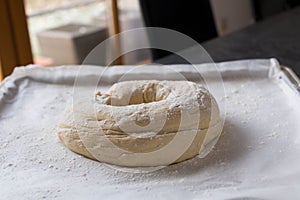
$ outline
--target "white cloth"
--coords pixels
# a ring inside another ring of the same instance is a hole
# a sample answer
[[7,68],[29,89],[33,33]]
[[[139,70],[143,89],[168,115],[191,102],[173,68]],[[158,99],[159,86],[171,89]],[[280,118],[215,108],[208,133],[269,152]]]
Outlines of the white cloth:
[[[217,64],[223,77],[226,94],[221,101],[226,101],[226,118],[224,130],[215,148],[203,159],[198,158],[164,168],[155,172],[144,174],[127,173],[118,171],[106,165],[80,156],[70,151],[60,142],[55,133],[55,128],[67,103],[72,99],[73,83],[79,67],[75,66],[48,68],[30,66],[17,68],[13,74],[0,84],[0,199],[38,199],[42,198],[73,199],[211,199],[300,199],[300,118],[299,95],[295,94],[281,79],[268,76],[271,67],[275,73],[280,73],[274,60],[249,60],[223,63]],[[111,67],[101,81],[108,82],[102,86],[105,89],[131,67]],[[104,69],[100,67],[85,66],[78,76],[86,79],[87,83]],[[141,79],[150,73],[160,77],[172,78],[172,74],[161,71],[152,71],[150,66],[148,71],[132,73],[130,77]],[[189,80],[193,80],[193,67],[186,65],[174,65],[173,68],[183,72],[187,75]],[[201,66],[209,69],[209,65]]]

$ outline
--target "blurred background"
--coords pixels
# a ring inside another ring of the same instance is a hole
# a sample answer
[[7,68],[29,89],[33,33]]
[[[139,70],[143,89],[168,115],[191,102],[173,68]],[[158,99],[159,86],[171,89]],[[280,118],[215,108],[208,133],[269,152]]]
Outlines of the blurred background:
[[[300,4],[299,0],[205,0],[192,2],[179,0],[67,0],[0,0],[0,23],[2,30],[0,40],[1,47],[0,56],[1,72],[3,76],[9,75],[15,66],[33,63],[43,66],[50,66],[71,64],[76,65],[81,64],[87,54],[97,45],[107,38],[122,31],[148,26],[163,27],[179,31],[190,36],[199,43],[237,31],[269,17],[290,9]],[[121,60],[115,62],[115,64],[134,64],[149,63],[168,55],[168,52],[145,49],[129,53],[123,56]],[[136,42],[148,44],[156,39],[146,34],[139,35],[127,41],[126,46]],[[115,48],[122,48],[123,41],[118,41],[121,43]]]
[[[110,11],[111,2],[101,0],[40,0],[26,0],[24,1],[28,24],[29,34],[35,63],[43,65],[81,64],[85,56],[89,52],[98,44],[114,33],[109,26],[113,26],[110,21],[112,17]],[[127,30],[144,26],[139,7],[138,0],[122,0],[118,2],[118,18],[120,31]],[[124,56],[124,60],[122,64],[134,64],[146,60],[150,58],[150,54],[149,50],[144,50]],[[146,34],[137,38],[132,38],[132,42],[147,42]],[[65,43],[64,53],[62,56],[60,48]],[[77,42],[76,38],[80,38],[81,42]],[[70,40],[67,41],[68,36]]]

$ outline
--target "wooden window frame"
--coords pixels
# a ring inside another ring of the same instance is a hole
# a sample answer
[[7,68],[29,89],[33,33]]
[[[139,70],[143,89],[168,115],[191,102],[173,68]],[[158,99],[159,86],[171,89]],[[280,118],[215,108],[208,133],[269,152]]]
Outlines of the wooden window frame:
[[32,53],[31,48],[28,30],[27,23],[27,18],[25,12],[24,4],[23,0],[0,0],[0,69],[0,80],[7,76],[11,74],[16,66],[20,66],[27,65],[33,63]]

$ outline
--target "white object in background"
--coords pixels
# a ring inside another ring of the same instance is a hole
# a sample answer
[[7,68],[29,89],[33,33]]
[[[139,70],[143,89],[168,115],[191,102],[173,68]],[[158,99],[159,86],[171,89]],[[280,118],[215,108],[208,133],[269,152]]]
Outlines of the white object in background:
[[215,20],[216,27],[219,35],[223,35],[236,31],[254,23],[255,21],[252,12],[252,8],[251,1],[249,0],[243,0],[245,1],[237,0],[210,0],[211,5],[213,13]]
[[[123,8],[120,6],[121,7],[120,18],[121,31],[131,30],[132,29],[145,27],[142,16],[141,15],[140,8],[134,9]],[[149,49],[142,49],[138,51],[134,51],[129,53],[124,56],[124,64],[135,64],[145,60],[150,60],[151,58],[151,54]],[[121,41],[122,46],[123,45],[127,45],[127,49],[132,49],[129,47],[133,45],[136,43],[140,44],[142,46],[148,46],[149,42],[148,37],[146,31],[143,31],[143,34],[136,34],[134,33],[135,36],[127,39],[127,41]]]
[[[120,28],[121,32],[126,31],[137,28],[141,28],[145,27],[139,4],[138,0],[123,0],[118,3]],[[143,49],[138,51],[133,51],[124,55],[122,55],[123,59],[123,64],[137,64],[146,60],[151,60],[151,53],[149,49]],[[121,41],[121,48],[132,49],[131,46],[137,43],[141,46],[148,46],[149,42],[148,37],[146,31],[141,34],[134,34],[134,37],[126,38],[126,41]],[[105,15],[100,15],[95,18],[96,23],[105,22],[107,20]]]

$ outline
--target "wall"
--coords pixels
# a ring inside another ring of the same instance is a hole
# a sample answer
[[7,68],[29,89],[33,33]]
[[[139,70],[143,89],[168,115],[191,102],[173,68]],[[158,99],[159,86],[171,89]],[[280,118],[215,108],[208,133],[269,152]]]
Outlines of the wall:
[[252,9],[251,0],[210,0],[215,19],[215,21],[219,35],[221,36],[236,31],[254,23],[255,21],[252,13]]

